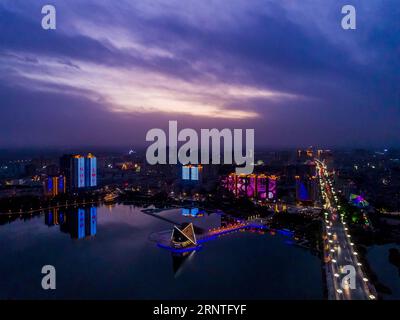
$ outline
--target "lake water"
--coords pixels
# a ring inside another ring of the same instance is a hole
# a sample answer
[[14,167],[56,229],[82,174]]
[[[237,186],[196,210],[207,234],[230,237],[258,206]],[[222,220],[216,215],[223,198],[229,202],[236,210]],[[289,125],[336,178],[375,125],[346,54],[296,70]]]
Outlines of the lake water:
[[376,274],[380,282],[390,289],[393,292],[390,294],[383,294],[383,299],[388,300],[400,300],[400,276],[398,268],[389,261],[389,249],[394,248],[400,250],[400,246],[395,244],[387,244],[385,245],[378,245],[370,247],[367,255],[368,261],[372,269]]
[[[142,212],[142,208],[124,205],[117,205],[113,207],[102,206],[83,209],[77,208],[47,213],[25,221],[19,220],[0,226],[0,299],[195,299],[323,299],[321,260],[309,251],[291,244],[290,237],[286,235],[244,231],[234,232],[204,243],[201,249],[183,256],[159,247],[153,240],[159,233],[166,234],[172,230],[174,223],[193,222],[197,229],[207,230],[225,223],[225,217],[215,213],[209,215],[193,210],[174,209],[155,213],[151,215]],[[56,269],[57,290],[43,290],[41,286],[42,275],[41,270],[44,265],[53,265]]]

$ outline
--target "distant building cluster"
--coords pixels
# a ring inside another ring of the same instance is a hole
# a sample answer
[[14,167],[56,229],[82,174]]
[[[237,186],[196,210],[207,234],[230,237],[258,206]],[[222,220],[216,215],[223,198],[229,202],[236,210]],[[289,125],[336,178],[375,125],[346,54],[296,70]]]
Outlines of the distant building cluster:
[[40,198],[44,196],[50,198],[63,195],[75,197],[78,193],[82,195],[88,190],[91,194],[95,190],[100,193],[118,189],[123,193],[146,197],[158,194],[165,194],[177,200],[187,199],[202,200],[213,195],[218,185],[223,187],[237,197],[245,197],[254,201],[262,201],[265,205],[273,207],[277,204],[298,204],[308,206],[319,206],[315,159],[324,162],[330,171],[335,172],[335,183],[339,194],[351,204],[367,210],[374,208],[381,212],[400,212],[400,150],[335,150],[334,155],[332,151],[309,147],[304,149],[272,150],[262,150],[257,152],[253,175],[238,175],[234,173],[234,167],[229,165],[192,164],[184,165],[148,165],[143,154],[131,150],[125,153],[109,152],[96,155],[89,153],[60,155],[56,153],[30,158],[24,154],[17,160],[11,156],[0,160],[0,199],[27,197]]
[[74,192],[84,188],[91,188],[97,186],[97,159],[93,154],[89,153],[86,157],[79,155],[65,155],[61,157],[59,169],[54,169],[51,165],[52,171],[43,181],[44,188],[44,196],[52,197],[69,192]]
[[281,199],[290,203],[296,202],[300,204],[309,205],[313,205],[317,199],[317,190],[316,167],[313,157],[327,155],[327,152],[320,150],[316,153],[310,148],[306,150],[298,150],[295,158],[279,156],[279,158],[275,155],[268,165],[266,161],[259,160],[255,168],[256,173],[248,175],[237,175],[232,173],[222,177],[221,182],[223,187],[231,192],[237,197],[246,197],[253,200],[271,202],[280,202]]

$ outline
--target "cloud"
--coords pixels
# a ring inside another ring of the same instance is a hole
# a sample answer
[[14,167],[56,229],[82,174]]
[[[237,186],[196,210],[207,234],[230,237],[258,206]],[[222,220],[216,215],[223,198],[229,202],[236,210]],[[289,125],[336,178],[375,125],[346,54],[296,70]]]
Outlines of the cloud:
[[[223,127],[237,124],[257,127],[262,136],[274,136],[284,144],[316,140],[320,143],[342,143],[348,136],[344,130],[337,130],[337,124],[352,129],[356,138],[378,144],[386,141],[399,142],[394,136],[398,126],[393,119],[399,116],[399,43],[398,7],[395,0],[365,2],[356,0],[358,28],[353,32],[345,32],[340,27],[342,1],[331,0],[318,3],[314,1],[232,0],[228,7],[224,1],[117,1],[54,1],[58,14],[57,31],[45,31],[40,28],[40,1],[16,1],[4,0],[0,5],[0,83],[30,94],[40,100],[49,95],[63,99],[74,97],[74,103],[86,108],[81,102],[85,101],[95,110],[119,122],[125,117],[131,121],[135,115],[149,125],[167,117],[173,118],[182,117],[196,125],[201,118],[206,125],[213,118]],[[14,103],[13,109],[8,106],[3,112],[11,113],[23,107]],[[292,135],[280,134],[289,123]],[[33,121],[42,115],[31,113]],[[379,130],[385,119],[387,124],[384,130]],[[71,113],[71,117],[79,117],[79,113]],[[336,134],[326,133],[327,128]]]

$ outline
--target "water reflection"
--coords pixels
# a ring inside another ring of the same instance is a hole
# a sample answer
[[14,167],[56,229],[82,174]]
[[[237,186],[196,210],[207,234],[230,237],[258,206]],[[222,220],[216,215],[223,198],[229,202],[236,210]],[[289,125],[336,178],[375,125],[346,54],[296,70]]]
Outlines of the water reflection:
[[45,224],[50,227],[58,225],[61,232],[66,233],[70,235],[72,239],[81,239],[95,236],[97,232],[97,207],[88,207],[86,208],[79,208],[73,211],[62,209],[54,209],[49,211],[45,213]]
[[199,208],[182,208],[181,210],[182,216],[199,217],[203,217],[204,215],[204,210],[199,210]]
[[[221,212],[207,212],[196,207],[185,207],[178,210],[178,215],[160,214],[166,209],[152,208],[141,209],[141,213],[160,221],[167,222],[172,228],[157,232],[151,232],[148,238],[157,243],[158,247],[169,250],[171,256],[173,273],[175,277],[179,276],[186,263],[191,260],[197,251],[203,248],[203,244],[210,241],[217,240],[237,232],[252,233],[263,235],[267,232],[271,235],[275,235],[276,231],[288,238],[285,242],[287,244],[294,244],[291,240],[292,234],[287,230],[274,230],[267,227],[261,219],[261,223],[250,223],[245,219],[231,216]],[[54,208],[45,212],[44,217],[45,225],[49,227],[58,227],[61,232],[69,234],[72,239],[85,239],[93,237],[97,234],[97,207],[93,206],[92,207],[74,208]],[[193,223],[194,231],[199,243],[195,246],[182,248],[176,248],[171,245],[173,227],[185,228],[189,223]]]
[[[202,218],[197,215],[183,216],[181,208],[152,209],[148,207],[119,205],[113,207],[112,213],[106,206],[93,207],[89,205],[44,211],[40,214],[28,214],[7,218],[6,224],[0,227],[0,255],[7,258],[0,265],[0,273],[8,276],[1,279],[0,298],[30,299],[53,297],[63,299],[189,299],[235,299],[252,298],[256,299],[311,298],[322,298],[322,289],[320,260],[308,251],[286,245],[285,241],[291,238],[288,234],[275,230],[256,228],[255,224],[268,224],[267,220],[253,217],[244,228],[234,230],[244,219],[219,212],[205,212]],[[169,241],[174,225],[184,228],[186,223],[193,223],[197,241],[204,247],[199,251],[174,252],[157,248],[157,235],[162,234]],[[53,264],[62,276],[57,279],[57,291],[50,294],[42,289],[37,278],[32,278],[32,270],[36,270],[39,278],[41,267],[46,264]],[[24,287],[16,286],[17,279],[24,279]],[[83,241],[89,237],[96,241]],[[110,280],[117,276],[117,281]]]
[[190,251],[192,252],[176,253],[171,252],[172,259],[172,263],[173,271],[175,278],[179,276],[185,264],[195,253],[195,251]]

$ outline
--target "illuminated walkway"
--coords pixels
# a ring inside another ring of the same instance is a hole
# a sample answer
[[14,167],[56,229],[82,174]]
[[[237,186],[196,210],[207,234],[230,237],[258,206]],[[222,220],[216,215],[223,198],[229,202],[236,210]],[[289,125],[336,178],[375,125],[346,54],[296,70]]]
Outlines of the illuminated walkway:
[[[215,240],[224,235],[230,234],[242,230],[265,230],[263,231],[272,230],[268,226],[263,223],[262,219],[255,218],[250,220],[240,220],[236,223],[230,224],[229,225],[210,229],[204,234],[196,235],[197,241],[198,246],[191,246],[183,248],[176,248],[171,245],[171,232],[170,230],[160,233],[158,233],[156,239],[153,239],[159,247],[178,253],[182,253],[190,251],[198,250],[202,248],[202,244],[209,241]],[[273,230],[288,236],[292,236],[294,234],[292,232],[285,230],[277,230]]]

